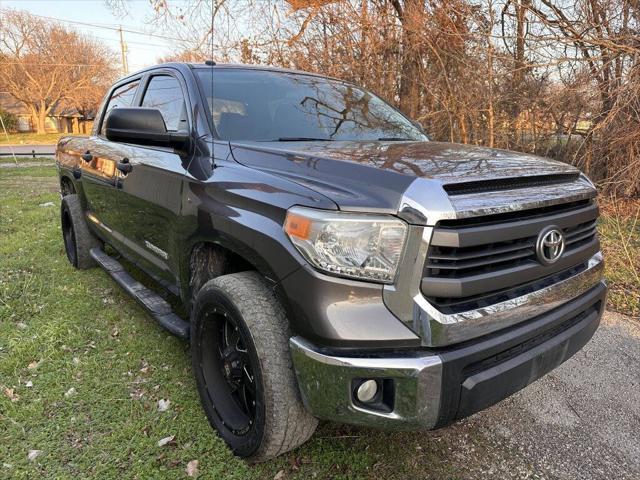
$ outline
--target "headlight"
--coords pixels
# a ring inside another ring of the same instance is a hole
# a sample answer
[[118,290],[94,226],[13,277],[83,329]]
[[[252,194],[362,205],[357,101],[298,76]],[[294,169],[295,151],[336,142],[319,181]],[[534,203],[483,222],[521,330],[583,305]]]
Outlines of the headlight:
[[406,224],[402,221],[390,216],[358,214],[318,210],[300,207],[293,207],[288,211],[284,226],[284,230],[296,247],[313,266],[328,273],[351,278],[388,283],[393,283],[404,245],[407,228]]

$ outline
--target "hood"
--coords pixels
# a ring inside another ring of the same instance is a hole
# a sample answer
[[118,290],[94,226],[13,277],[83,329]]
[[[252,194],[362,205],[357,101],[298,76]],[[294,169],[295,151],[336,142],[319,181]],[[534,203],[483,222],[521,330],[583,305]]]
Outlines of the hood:
[[296,182],[312,188],[332,199],[343,210],[397,212],[403,194],[415,178],[426,178],[440,185],[532,176],[577,173],[575,168],[563,163],[524,153],[467,145],[439,142],[245,142],[232,145],[233,157],[241,164],[285,176]]

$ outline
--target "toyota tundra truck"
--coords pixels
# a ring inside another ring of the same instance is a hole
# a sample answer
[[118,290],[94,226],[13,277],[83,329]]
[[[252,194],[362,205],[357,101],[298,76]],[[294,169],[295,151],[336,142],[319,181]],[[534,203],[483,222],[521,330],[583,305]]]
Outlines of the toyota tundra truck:
[[62,196],[61,224],[67,259],[79,270],[99,265],[165,329],[189,341],[195,381],[207,419],[235,454],[254,462],[267,460],[301,445],[313,434],[319,419],[387,429],[437,429],[489,407],[548,373],[582,348],[596,331],[606,302],[602,255],[596,230],[598,210],[593,182],[571,166],[531,155],[490,148],[431,141],[419,125],[375,95],[351,83],[310,73],[263,67],[207,63],[199,64],[172,63],[155,66],[121,79],[107,93],[89,137],[63,137],[58,144],[56,158]]

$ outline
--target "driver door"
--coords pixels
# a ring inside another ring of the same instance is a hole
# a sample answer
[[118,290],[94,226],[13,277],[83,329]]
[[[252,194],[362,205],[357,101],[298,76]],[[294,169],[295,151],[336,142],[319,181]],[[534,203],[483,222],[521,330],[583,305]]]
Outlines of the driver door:
[[[121,235],[120,242],[124,254],[139,267],[168,287],[177,285],[178,260],[179,248],[174,240],[179,229],[179,219],[185,166],[190,157],[189,153],[172,148],[129,144],[103,140],[110,151],[110,157],[115,163],[117,168],[128,165],[119,172],[118,187],[118,211],[115,221],[116,228]],[[188,103],[182,78],[170,70],[160,70],[143,78],[141,95],[137,106],[157,109],[161,112],[168,131],[189,132]]]

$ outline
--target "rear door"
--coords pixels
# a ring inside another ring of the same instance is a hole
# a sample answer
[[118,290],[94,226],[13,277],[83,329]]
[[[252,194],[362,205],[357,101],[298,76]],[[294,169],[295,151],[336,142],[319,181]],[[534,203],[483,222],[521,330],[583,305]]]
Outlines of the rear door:
[[[109,143],[103,141],[104,129],[104,121],[99,131],[84,141],[85,149],[81,152],[77,152],[82,156],[79,161],[83,188],[87,204],[87,211],[94,222],[101,226],[99,233],[111,241],[118,213],[117,208],[117,183],[120,175],[116,167],[116,157],[112,153]],[[134,105],[140,84],[140,79],[133,79],[113,89],[101,113],[102,120],[111,109],[121,107],[129,107]]]
[[[121,162],[125,160],[132,166],[129,173],[121,174],[118,183],[118,211],[116,225],[122,236],[123,247],[134,262],[157,279],[169,281],[169,286],[177,286],[178,257],[181,245],[176,245],[175,239],[178,235],[183,180],[190,153],[171,148],[133,145],[109,142],[112,146],[112,158]],[[189,102],[185,83],[179,73],[169,69],[162,69],[148,75],[143,79],[141,94],[138,99],[139,106],[158,109],[164,118],[168,131],[190,132]]]

